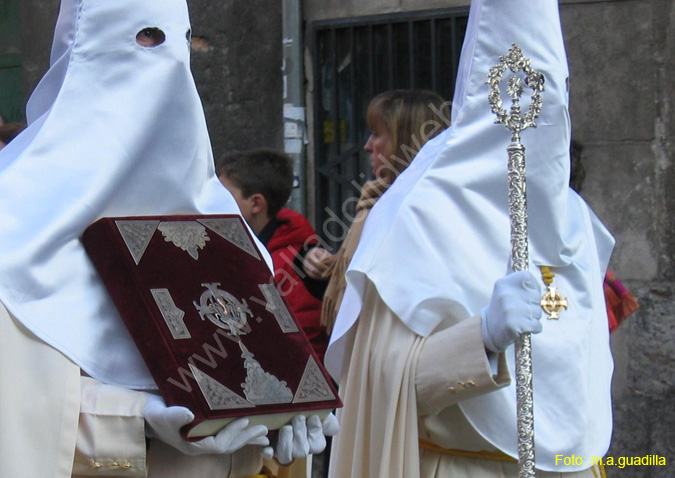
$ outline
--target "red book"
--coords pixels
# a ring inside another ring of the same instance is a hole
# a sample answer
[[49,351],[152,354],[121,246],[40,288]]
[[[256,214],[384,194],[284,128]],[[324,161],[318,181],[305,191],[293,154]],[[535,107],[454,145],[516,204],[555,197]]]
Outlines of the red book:
[[185,406],[195,414],[195,420],[181,431],[188,440],[214,434],[232,420],[243,416],[277,430],[298,414],[325,416],[342,405],[330,378],[277,288],[272,274],[239,215],[202,215],[198,216],[158,216],[102,218],[87,228],[82,237],[83,243],[167,404]]

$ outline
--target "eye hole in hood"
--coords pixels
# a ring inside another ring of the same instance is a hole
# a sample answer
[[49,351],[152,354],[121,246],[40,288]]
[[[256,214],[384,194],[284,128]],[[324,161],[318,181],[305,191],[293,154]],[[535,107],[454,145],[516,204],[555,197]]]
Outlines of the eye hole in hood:
[[138,32],[136,36],[136,40],[138,44],[144,47],[150,48],[155,47],[163,43],[166,38],[164,33],[161,29],[154,27],[147,27]]

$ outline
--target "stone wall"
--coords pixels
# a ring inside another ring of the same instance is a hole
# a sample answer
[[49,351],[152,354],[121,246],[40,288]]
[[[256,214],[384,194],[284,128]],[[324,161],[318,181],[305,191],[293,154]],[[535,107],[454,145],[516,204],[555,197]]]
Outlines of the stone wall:
[[24,93],[27,98],[49,66],[50,49],[59,2],[52,0],[33,0],[21,2],[21,19],[22,23],[21,34],[21,47],[23,74]]
[[311,21],[371,15],[380,15],[389,13],[406,12],[421,10],[443,9],[469,5],[469,0],[370,0],[366,2],[355,0],[305,0],[303,4],[306,20]]
[[674,411],[675,395],[674,379],[675,375],[674,345],[675,341],[675,321],[673,317],[673,298],[675,294],[675,287],[672,282],[646,281],[642,282],[628,282],[629,286],[640,302],[641,309],[613,334],[612,343],[615,355],[614,396],[614,436],[607,457],[642,457],[652,454],[667,458],[667,466],[647,466],[607,467],[607,476],[619,478],[672,478],[675,465],[675,415]]
[[567,5],[561,7],[570,64],[573,136],[585,145],[584,160],[586,179],[581,193],[616,236],[617,242],[610,266],[638,299],[642,307],[611,337],[616,369],[613,384],[615,423],[613,440],[608,455],[615,458],[656,454],[667,458],[668,466],[607,467],[608,477],[662,478],[672,476],[675,458],[674,408],[672,404],[675,397],[675,339],[673,261],[675,204],[673,200],[675,190],[673,161],[675,129],[673,71],[675,67],[675,4],[667,0],[635,0]]
[[190,6],[193,29],[192,68],[204,107],[213,146],[215,158],[229,151],[260,147],[283,149],[283,90],[281,70],[282,64],[282,17],[281,8],[270,8],[270,2],[265,0],[238,0],[216,3],[209,0],[190,0]]

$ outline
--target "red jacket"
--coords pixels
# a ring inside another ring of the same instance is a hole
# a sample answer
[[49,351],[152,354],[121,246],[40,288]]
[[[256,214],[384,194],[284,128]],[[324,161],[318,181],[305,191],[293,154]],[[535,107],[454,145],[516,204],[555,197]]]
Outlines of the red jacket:
[[295,257],[299,249],[306,244],[317,244],[317,238],[316,233],[307,219],[300,213],[284,208],[278,214],[276,219],[279,224],[266,245],[271,255],[273,261],[275,276],[280,294],[284,296],[295,316],[302,326],[304,331],[322,362],[328,342],[328,337],[324,328],[320,324],[320,318],[322,303],[308,292],[299,274],[303,272],[293,265]]

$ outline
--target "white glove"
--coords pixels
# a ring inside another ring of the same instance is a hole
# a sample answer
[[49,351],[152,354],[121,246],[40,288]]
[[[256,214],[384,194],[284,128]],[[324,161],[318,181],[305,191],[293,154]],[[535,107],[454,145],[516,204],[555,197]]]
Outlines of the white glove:
[[335,436],[339,429],[338,419],[331,412],[322,422],[318,415],[313,415],[307,418],[303,415],[293,417],[291,424],[283,426],[279,431],[276,444],[276,450],[271,446],[263,449],[263,457],[267,459],[275,457],[280,464],[287,465],[297,458],[303,458],[311,454],[321,453],[326,447],[326,436]]
[[216,434],[195,442],[186,441],[180,434],[180,428],[194,420],[194,415],[188,408],[177,406],[167,407],[163,399],[155,395],[149,395],[143,413],[147,424],[146,435],[157,438],[168,444],[187,455],[218,454],[227,454],[232,453],[247,445],[268,446],[270,441],[267,437],[268,429],[263,425],[259,425],[248,427],[249,420],[245,418],[234,420]]
[[540,302],[542,294],[541,288],[535,276],[530,271],[519,271],[508,275],[496,281],[489,305],[481,309],[483,339],[486,349],[492,352],[501,353],[518,339],[519,335],[526,333],[538,333],[542,331]]

